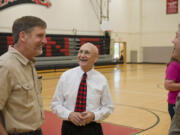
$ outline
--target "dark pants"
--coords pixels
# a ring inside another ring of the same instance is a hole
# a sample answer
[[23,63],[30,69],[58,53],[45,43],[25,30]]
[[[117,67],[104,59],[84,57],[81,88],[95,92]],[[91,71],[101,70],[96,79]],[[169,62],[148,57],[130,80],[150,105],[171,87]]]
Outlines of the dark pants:
[[77,126],[72,123],[68,121],[63,121],[61,132],[61,135],[103,135],[103,133],[102,128],[100,123],[92,122],[84,126]]
[[176,104],[169,104],[168,102],[168,111],[171,118],[171,121],[175,113],[174,109],[175,105]]
[[43,135],[42,130],[41,129],[37,129],[39,130],[29,132],[21,133],[12,133],[8,135]]

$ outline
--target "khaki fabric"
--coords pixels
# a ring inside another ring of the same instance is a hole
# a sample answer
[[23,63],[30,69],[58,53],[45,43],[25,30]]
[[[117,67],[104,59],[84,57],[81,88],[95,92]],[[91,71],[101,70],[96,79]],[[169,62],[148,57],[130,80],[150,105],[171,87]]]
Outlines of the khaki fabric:
[[6,129],[8,133],[18,133],[32,131],[37,129],[40,128],[43,122],[44,118],[42,107],[41,91],[42,87],[41,86],[41,82],[38,78],[37,73],[35,69],[34,62],[30,61],[21,54],[15,49],[13,47],[9,47],[9,50],[5,54],[0,57],[0,73],[1,77],[0,78],[0,109],[2,113],[4,121],[5,129]]
[[171,125],[169,130],[169,134],[167,135],[180,135],[180,94],[179,92],[177,99],[175,109],[175,116],[174,114],[173,118],[171,122]]

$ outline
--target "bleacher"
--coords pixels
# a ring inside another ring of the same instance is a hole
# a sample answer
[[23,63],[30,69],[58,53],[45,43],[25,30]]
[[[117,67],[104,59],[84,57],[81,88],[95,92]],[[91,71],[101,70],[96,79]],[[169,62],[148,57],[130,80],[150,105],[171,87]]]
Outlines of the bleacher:
[[[37,70],[46,69],[52,69],[67,68],[74,67],[78,65],[78,60],[77,56],[60,56],[62,57],[57,56],[55,57],[37,57],[35,58],[36,62],[36,66]],[[97,65],[105,65],[118,63],[114,61],[113,60],[111,55],[100,55],[98,61],[94,64]]]
[[[60,68],[73,67],[78,65],[78,63],[77,54],[80,47],[86,42],[90,42],[92,43],[98,48],[99,52],[99,58],[95,65],[101,65],[114,64],[118,62],[113,61],[112,57],[110,54],[110,36],[106,34],[104,35],[91,36],[87,35],[67,35],[51,34],[47,34],[47,43],[43,48],[43,54],[40,56],[35,58],[36,60],[36,67],[38,70],[45,69],[56,69]],[[11,33],[0,33],[0,55],[1,55],[8,50],[8,46],[13,44],[13,39]],[[121,61],[117,63],[122,63]]]

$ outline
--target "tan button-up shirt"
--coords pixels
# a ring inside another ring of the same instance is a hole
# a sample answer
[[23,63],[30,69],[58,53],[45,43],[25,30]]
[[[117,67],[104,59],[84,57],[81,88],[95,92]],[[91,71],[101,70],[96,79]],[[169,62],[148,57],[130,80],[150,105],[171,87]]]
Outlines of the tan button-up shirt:
[[13,47],[9,47],[9,48],[8,52],[7,52],[0,57],[0,111],[2,111],[2,114],[4,118],[5,129],[6,129],[8,133],[18,133],[32,131],[37,129],[40,128],[43,122],[44,118],[42,107],[41,90],[41,83],[38,79],[37,73],[34,66],[34,62],[30,61],[15,49]]

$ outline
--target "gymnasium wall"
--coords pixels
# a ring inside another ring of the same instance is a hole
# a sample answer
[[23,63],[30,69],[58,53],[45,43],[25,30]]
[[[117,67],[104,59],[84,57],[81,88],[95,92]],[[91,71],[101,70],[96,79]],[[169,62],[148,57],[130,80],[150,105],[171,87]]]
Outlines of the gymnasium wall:
[[[126,2],[126,3],[120,0],[118,1],[111,1],[111,9],[116,8],[116,11],[111,11],[112,15],[109,15],[112,17],[110,21],[112,21],[113,27],[113,31],[111,35],[112,41],[113,42],[119,42],[122,40],[127,42],[127,62],[131,62],[132,58],[131,54],[137,54],[137,63],[141,63],[146,62],[147,56],[149,60],[150,59],[157,55],[153,52],[156,52],[156,47],[161,47],[159,51],[159,55],[166,55],[165,51],[161,51],[161,49],[165,50],[169,48],[168,52],[171,52],[171,48],[173,47],[172,40],[173,40],[175,36],[175,32],[177,31],[178,25],[180,22],[179,18],[180,14],[166,14],[166,0],[130,0]],[[118,16],[118,12],[114,15],[117,10],[118,10],[118,6],[116,5],[123,5],[119,7],[121,11],[120,16]],[[149,48],[150,55],[146,56],[143,54],[147,53],[143,51],[146,46],[146,52]],[[160,63],[167,61],[166,59],[163,59]],[[154,62],[153,60],[150,61],[155,63],[157,62],[154,58]],[[130,53],[132,52],[137,52],[135,53]],[[151,50],[154,49],[153,51]],[[169,58],[169,53],[168,55]],[[134,58],[133,61],[134,63]]]
[[51,5],[48,9],[47,7],[35,4],[22,4],[14,6],[11,7],[0,11],[0,31],[3,32],[11,32],[11,27],[15,19],[25,15],[32,15],[40,17],[46,21],[48,25],[47,32],[49,34],[64,34],[91,35],[103,35],[103,33],[100,29],[99,21],[98,20],[93,10],[89,1],[90,0],[50,0],[51,4]]
[[[131,52],[136,50],[137,54],[137,62],[143,62],[144,58],[143,53],[143,47],[154,47],[156,46],[164,48],[173,46],[172,41],[175,35],[179,21],[179,14],[174,14],[166,15],[166,0],[110,0],[110,18],[109,22],[111,27],[111,55],[113,48],[113,43],[123,41],[127,42],[127,62],[131,62]],[[59,0],[55,1],[51,0],[50,1],[52,5],[49,9],[43,6],[32,4],[23,4],[11,7],[0,11],[0,32],[11,32],[11,27],[14,20],[19,17],[26,15],[32,15],[40,17],[46,21],[48,25],[47,34],[56,34],[79,35],[104,35],[104,32],[101,30],[99,21],[92,6],[90,2],[92,0]]]

